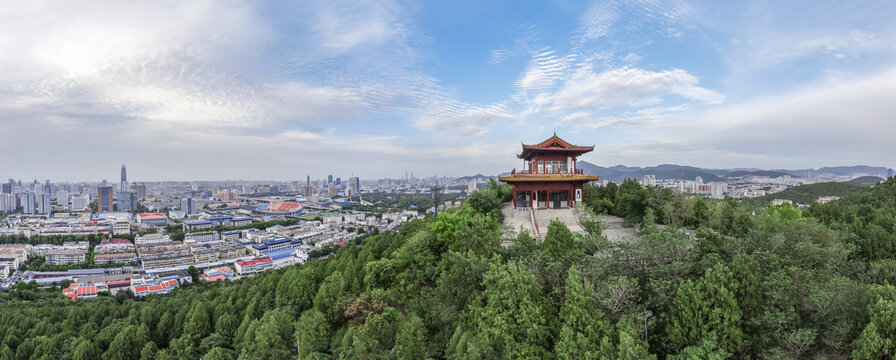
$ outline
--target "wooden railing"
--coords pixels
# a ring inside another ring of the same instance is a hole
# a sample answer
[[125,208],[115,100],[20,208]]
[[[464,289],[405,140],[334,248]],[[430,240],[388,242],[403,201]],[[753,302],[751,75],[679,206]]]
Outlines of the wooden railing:
[[528,170],[514,171],[514,174],[523,175],[529,175],[552,174],[562,174],[566,175],[579,174],[579,175],[584,174],[583,169],[575,169],[575,171],[565,171],[543,172],[535,172]]

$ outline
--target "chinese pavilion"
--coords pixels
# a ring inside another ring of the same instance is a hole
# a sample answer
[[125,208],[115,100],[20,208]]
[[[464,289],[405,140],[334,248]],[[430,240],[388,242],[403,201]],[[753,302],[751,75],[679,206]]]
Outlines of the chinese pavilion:
[[577,156],[593,151],[594,146],[574,146],[555,135],[540,143],[533,145],[522,144],[522,152],[516,156],[523,160],[523,168],[520,172],[515,169],[507,176],[500,176],[498,180],[510,184],[513,188],[513,203],[516,208],[555,209],[568,208],[581,203],[583,198],[583,187],[584,183],[598,180],[599,176],[584,175],[582,170],[576,168]]

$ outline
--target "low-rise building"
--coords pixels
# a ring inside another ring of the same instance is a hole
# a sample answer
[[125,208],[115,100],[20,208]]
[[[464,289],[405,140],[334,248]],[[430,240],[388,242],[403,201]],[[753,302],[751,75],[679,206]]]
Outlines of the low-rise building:
[[143,224],[151,224],[157,226],[167,226],[167,218],[164,214],[160,213],[142,213],[137,215],[137,222]]
[[194,259],[194,262],[198,264],[215,262],[223,260],[239,258],[247,256],[247,249],[243,246],[233,241],[223,241],[200,243],[190,243],[189,247]]
[[252,246],[254,254],[257,257],[274,252],[287,249],[294,249],[303,244],[302,240],[278,236],[266,240],[262,240],[261,243]]
[[237,274],[241,275],[256,274],[268,270],[272,269],[273,265],[273,260],[269,257],[265,256],[265,257],[256,258],[248,261],[239,260],[234,263],[234,267]]
[[207,232],[189,233],[185,235],[184,242],[211,242],[220,240],[220,236],[218,232],[214,231],[209,231]]
[[204,281],[210,282],[217,281],[221,281],[233,278],[233,270],[228,267],[219,267],[205,270],[204,273],[198,276],[199,280]]
[[107,291],[109,290],[108,285],[100,283],[73,283],[67,288],[62,290],[62,294],[70,298],[74,301],[81,299],[92,298],[97,297],[99,292]]
[[220,233],[222,239],[227,240],[239,239],[242,237],[243,231],[241,230],[233,230],[231,231],[225,231]]
[[139,257],[144,269],[153,269],[171,267],[185,266],[194,264],[194,255],[190,252],[190,248],[181,242],[173,242],[166,242],[149,244],[137,246],[137,250]]
[[142,236],[137,236],[135,239],[135,245],[139,246],[144,245],[158,243],[170,242],[171,240],[169,235],[155,234],[147,234]]
[[138,258],[135,252],[127,252],[123,253],[114,253],[94,254],[94,264],[125,264],[130,263],[137,262]]
[[116,221],[112,226],[112,233],[116,235],[123,234],[130,234],[131,230],[129,222],[125,221]]
[[150,294],[168,294],[179,286],[177,279],[170,279],[164,280],[157,278],[135,278],[131,280],[131,289],[135,296],[140,297],[144,297]]
[[94,248],[94,253],[104,254],[109,253],[118,253],[135,252],[136,248],[130,241],[126,239],[116,238],[110,239],[104,239],[98,244]]
[[203,220],[197,221],[184,221],[182,224],[184,231],[193,231],[213,227],[213,223],[211,221]]
[[232,225],[233,226],[244,226],[249,225],[253,222],[251,217],[235,217],[231,219]]
[[47,264],[58,265],[63,265],[84,263],[86,260],[86,252],[75,250],[54,250],[48,251],[44,254]]

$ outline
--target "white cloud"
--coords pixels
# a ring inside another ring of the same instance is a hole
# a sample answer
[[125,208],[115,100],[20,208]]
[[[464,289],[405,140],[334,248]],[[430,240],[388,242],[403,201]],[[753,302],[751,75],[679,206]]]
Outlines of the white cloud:
[[[896,68],[866,78],[830,85],[812,85],[787,93],[763,97],[749,101],[719,106],[700,111],[666,115],[672,120],[662,122],[655,127],[638,133],[640,141],[604,150],[610,161],[632,164],[644,164],[644,158],[657,163],[668,162],[679,163],[686,158],[690,165],[710,167],[730,167],[799,168],[829,166],[839,164],[867,164],[883,166],[893,166],[892,154],[896,153],[896,122],[896,109],[892,105],[896,100]],[[657,143],[667,143],[659,148]]]
[[589,69],[580,69],[559,87],[556,92],[542,95],[537,101],[557,114],[569,111],[595,110],[625,106],[637,106],[656,102],[659,97],[674,95],[708,104],[716,104],[724,101],[724,96],[714,91],[697,86],[698,78],[683,70],[677,69],[665,70],[656,72],[642,69],[624,67],[599,73],[595,73]]
[[521,78],[517,82],[517,86],[519,90],[524,92],[535,91],[551,87],[564,78],[569,70],[570,63],[575,60],[575,55],[571,55],[563,57],[557,56],[555,51],[546,49],[535,55],[528,65],[526,70]]
[[495,126],[514,120],[514,115],[502,104],[479,106],[460,103],[443,103],[437,104],[414,120],[414,126],[421,129],[438,132],[443,134],[462,137],[471,136],[482,136]]

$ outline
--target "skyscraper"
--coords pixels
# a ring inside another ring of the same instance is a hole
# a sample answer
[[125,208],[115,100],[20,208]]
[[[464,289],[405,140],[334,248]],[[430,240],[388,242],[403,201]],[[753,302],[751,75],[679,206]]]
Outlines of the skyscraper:
[[127,182],[126,169],[124,163],[121,167],[121,179],[120,192],[124,192],[128,190]]
[[133,212],[137,210],[137,196],[135,192],[131,191],[123,191],[118,194],[118,211],[124,211]]
[[38,208],[37,206],[38,213],[43,214],[50,214],[51,210],[51,195],[47,193],[43,193],[38,195],[37,196],[37,202]]
[[327,185],[329,185],[333,183],[333,175],[328,175],[327,180]]
[[13,188],[12,183],[3,183],[2,186],[2,193],[7,194],[12,194],[12,190]]
[[143,183],[135,183],[133,189],[136,194],[138,199],[144,199],[146,196],[147,186]]
[[313,192],[313,189],[310,182],[310,174],[306,179],[306,184],[303,189],[303,195],[306,197],[311,197]]
[[35,205],[36,203],[36,195],[32,192],[28,192],[21,194],[21,200],[24,214],[34,214],[36,211]]
[[85,194],[86,195],[73,196],[70,198],[71,204],[71,211],[82,211],[89,208],[90,202],[90,196]]
[[181,204],[180,209],[186,213],[187,215],[194,214],[195,212],[195,200],[192,198],[183,198],[185,199],[181,199]]
[[98,213],[107,212],[113,211],[113,188],[110,186],[99,186],[97,189],[97,207]]
[[0,193],[0,211],[15,211],[17,207],[16,200],[16,195],[7,193]]
[[359,178],[357,177],[350,177],[348,186],[349,188],[349,196],[350,198],[354,196],[359,196],[360,193],[359,188]]

